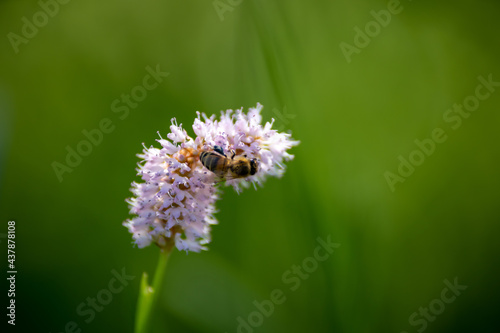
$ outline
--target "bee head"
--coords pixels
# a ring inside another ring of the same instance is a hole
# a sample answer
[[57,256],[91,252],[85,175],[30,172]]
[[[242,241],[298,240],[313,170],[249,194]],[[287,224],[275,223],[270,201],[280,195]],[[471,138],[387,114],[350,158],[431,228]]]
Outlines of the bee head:
[[255,159],[251,159],[250,162],[250,167],[251,167],[250,171],[250,175],[253,175],[257,172],[258,168],[258,161]]

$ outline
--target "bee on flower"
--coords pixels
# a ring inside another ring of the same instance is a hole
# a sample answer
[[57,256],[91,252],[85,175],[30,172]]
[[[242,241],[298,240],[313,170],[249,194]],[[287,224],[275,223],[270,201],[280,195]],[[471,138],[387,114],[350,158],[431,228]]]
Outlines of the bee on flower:
[[137,170],[142,182],[133,182],[131,191],[135,196],[127,200],[131,214],[136,216],[123,223],[128,229],[138,247],[142,248],[154,243],[162,248],[169,248],[175,245],[179,250],[194,251],[206,250],[206,246],[210,241],[211,226],[218,223],[214,216],[215,210],[215,202],[219,198],[216,185],[222,182],[234,188],[238,193],[250,183],[260,184],[269,176],[281,176],[285,170],[283,163],[294,158],[287,151],[300,143],[291,139],[291,135],[272,130],[273,121],[262,125],[262,105],[258,104],[245,114],[242,109],[234,111],[230,110],[221,113],[220,120],[214,114],[210,117],[198,112],[192,127],[196,137],[192,139],[183,128],[173,119],[166,139],[157,139],[162,148],[144,147],[143,153],[138,155],[142,160]]
[[241,155],[237,155],[234,150],[230,158],[227,157],[221,147],[215,146],[213,151],[205,151],[201,153],[200,160],[204,166],[218,176],[221,180],[227,180],[241,178],[246,178],[254,175],[258,170],[258,160],[254,158],[252,159],[248,159],[246,154]]

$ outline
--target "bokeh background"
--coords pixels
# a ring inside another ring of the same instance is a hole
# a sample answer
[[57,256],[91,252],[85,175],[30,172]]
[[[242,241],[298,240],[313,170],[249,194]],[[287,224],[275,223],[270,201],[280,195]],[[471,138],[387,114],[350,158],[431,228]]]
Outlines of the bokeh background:
[[[127,198],[142,144],[156,144],[157,131],[166,136],[172,117],[189,129],[197,110],[211,114],[223,110],[264,104],[263,116],[301,141],[283,179],[271,179],[257,191],[250,189],[239,195],[225,187],[209,252],[172,254],[154,332],[237,332],[239,316],[246,319],[256,309],[253,302],[269,299],[272,289],[282,289],[287,299],[253,332],[417,332],[424,324],[411,325],[408,317],[441,296],[445,278],[468,287],[423,329],[427,332],[497,332],[499,305],[499,155],[500,86],[455,130],[442,118],[447,110],[475,92],[480,74],[500,82],[499,7],[498,1],[401,1],[401,11],[347,61],[339,45],[343,42],[354,45],[355,31],[374,19],[370,11],[388,10],[386,1],[306,1],[220,0],[218,13],[212,1],[108,0],[71,1],[60,5],[56,13],[15,51],[7,34],[22,35],[23,16],[30,21],[41,8],[37,1],[0,1],[0,30],[3,36],[0,51],[0,155],[2,268],[5,272],[7,220],[16,220],[17,318],[15,332],[65,332],[66,323],[74,321],[83,332],[132,332],[141,272],[153,273],[158,257],[158,248],[133,249],[130,236],[121,223],[128,217]],[[386,171],[397,173],[400,154],[406,159],[417,147],[413,140],[429,138],[434,128],[443,128],[448,138],[402,183],[397,183],[393,192],[384,177]],[[51,164],[65,162],[67,145],[74,149],[85,137],[81,131],[96,129],[103,118],[111,118],[114,128],[60,183]],[[341,244],[294,292],[282,277],[285,272],[312,255],[319,237]],[[122,120],[111,108],[112,102],[141,84],[149,66],[170,74]],[[113,270],[123,270],[135,278],[88,322],[75,309],[107,287]]]

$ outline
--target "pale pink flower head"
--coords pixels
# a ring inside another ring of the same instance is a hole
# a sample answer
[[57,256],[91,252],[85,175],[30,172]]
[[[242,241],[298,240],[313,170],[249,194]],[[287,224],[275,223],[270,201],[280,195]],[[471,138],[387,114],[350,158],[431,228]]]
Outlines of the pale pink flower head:
[[210,242],[211,225],[216,224],[215,214],[215,202],[218,198],[216,182],[221,182],[214,174],[203,166],[199,158],[202,151],[212,151],[215,145],[221,147],[229,159],[232,151],[237,155],[245,155],[250,159],[255,159],[259,162],[258,173],[245,179],[234,179],[225,181],[227,185],[232,185],[238,193],[242,187],[248,187],[249,182],[262,183],[267,176],[281,176],[284,172],[283,162],[294,158],[287,151],[300,142],[291,139],[291,135],[287,133],[280,133],[272,129],[272,122],[261,125],[261,115],[262,105],[258,104],[256,108],[251,108],[246,115],[242,109],[234,111],[228,110],[222,113],[219,121],[213,114],[210,118],[198,112],[193,125],[195,139],[189,137],[185,130],[172,119],[171,131],[167,136],[168,140],[161,138],[157,140],[162,148],[144,147],[143,153],[138,155],[142,160],[137,171],[143,182],[139,183],[133,182],[131,190],[135,196],[127,200],[131,212],[135,217],[124,222],[138,247],[142,248],[153,243],[164,249],[175,245],[179,250],[199,252]]

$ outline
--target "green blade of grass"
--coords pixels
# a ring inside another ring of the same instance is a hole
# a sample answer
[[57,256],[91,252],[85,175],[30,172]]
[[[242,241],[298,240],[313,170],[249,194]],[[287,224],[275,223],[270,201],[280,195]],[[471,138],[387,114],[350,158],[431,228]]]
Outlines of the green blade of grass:
[[152,314],[156,306],[157,301],[160,294],[165,270],[170,255],[170,251],[161,251],[153,281],[153,285],[151,287],[148,283],[148,274],[144,272],[141,280],[136,316],[135,333],[145,333],[149,332],[151,326]]

